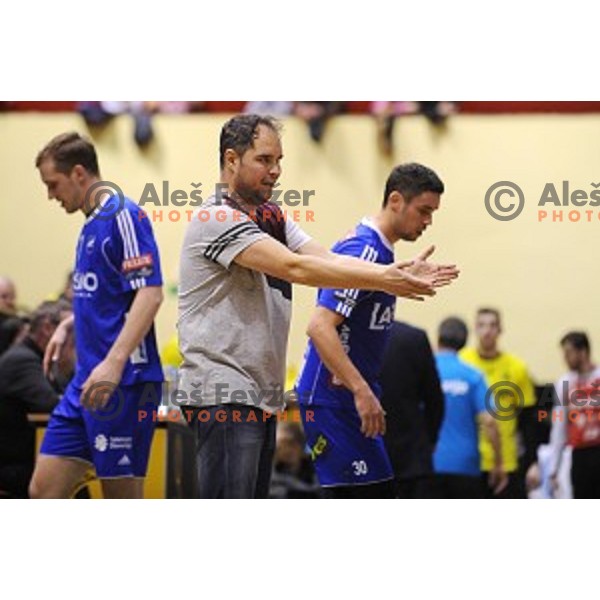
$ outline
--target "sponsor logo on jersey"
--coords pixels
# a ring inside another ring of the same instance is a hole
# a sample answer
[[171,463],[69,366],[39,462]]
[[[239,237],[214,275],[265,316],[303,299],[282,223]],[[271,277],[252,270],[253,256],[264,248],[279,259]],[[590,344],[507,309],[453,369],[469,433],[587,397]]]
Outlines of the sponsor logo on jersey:
[[96,274],[92,272],[75,272],[73,275],[73,288],[74,292],[87,292],[92,293],[98,290],[98,278]]
[[95,245],[95,240],[97,239],[93,235],[89,237],[85,243],[85,248],[87,253],[90,254],[92,253]]
[[153,259],[152,254],[148,253],[143,255],[129,258],[123,261],[122,266],[122,271],[125,276],[129,278],[138,277],[147,277],[151,275],[153,271]]
[[94,448],[100,452],[105,452],[108,448],[108,440],[106,436],[102,434],[98,434],[95,438],[94,443]]
[[391,325],[394,315],[394,306],[384,306],[380,303],[375,303],[371,315],[369,327],[372,330],[385,330]]
[[131,436],[111,436],[109,441],[109,445],[111,450],[118,449],[126,450],[127,449],[132,449],[133,444]]
[[456,395],[463,395],[467,393],[469,389],[469,386],[467,382],[463,380],[446,380],[442,382],[442,389],[445,394]]
[[121,458],[117,463],[118,466],[129,466],[131,465],[131,461],[126,453]]
[[314,461],[325,452],[328,448],[328,441],[323,434],[319,434],[317,440],[313,446],[310,450],[311,454],[311,459]]
[[103,434],[98,434],[94,440],[94,448],[100,452],[104,452],[108,450],[131,450],[133,446],[133,440],[131,436],[112,436],[108,437]]

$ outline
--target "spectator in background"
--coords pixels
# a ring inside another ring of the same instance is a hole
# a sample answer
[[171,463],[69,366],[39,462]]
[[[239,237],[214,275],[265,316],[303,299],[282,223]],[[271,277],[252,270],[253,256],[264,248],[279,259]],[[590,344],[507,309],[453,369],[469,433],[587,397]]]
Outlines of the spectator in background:
[[418,101],[419,108],[419,112],[429,120],[432,125],[439,126],[443,125],[446,121],[447,117],[456,112],[456,105],[454,102],[442,101]]
[[183,114],[201,110],[204,102],[174,101],[87,101],[78,103],[78,110],[89,126],[100,126],[105,124],[114,116],[121,114],[131,114],[134,120],[134,140],[139,147],[146,147],[154,137],[154,131],[152,125],[152,116],[157,113],[176,114]]
[[8,350],[0,359],[0,494],[16,498],[26,498],[29,482],[33,472],[35,456],[35,431],[28,421],[27,414],[31,412],[49,413],[58,402],[59,392],[63,390],[73,371],[74,361],[73,337],[68,342],[55,371],[56,387],[53,387],[44,375],[42,364],[44,352],[51,337],[60,321],[70,315],[70,306],[63,302],[44,302],[31,314],[31,328],[25,339]]
[[555,385],[557,404],[553,410],[550,443],[550,462],[549,469],[551,482],[554,489],[558,487],[558,477],[563,453],[567,444],[572,448],[571,459],[571,480],[574,498],[600,499],[600,408],[597,403],[600,396],[600,368],[592,361],[590,342],[586,333],[574,331],[564,336],[560,342],[569,371],[556,381]]
[[295,103],[294,114],[305,121],[308,126],[311,138],[316,142],[320,142],[324,133],[325,125],[329,118],[342,112],[343,107],[343,103],[338,101],[334,102],[330,101],[300,101]]
[[0,276],[0,314],[7,315],[15,315],[17,311],[16,301],[17,297],[16,288],[14,282],[9,278],[5,276]]
[[0,276],[0,355],[13,344],[21,340],[27,331],[27,324],[25,320],[17,316],[17,296],[16,287],[13,281],[7,276]]
[[28,319],[15,316],[0,316],[0,356],[13,345],[20,342],[25,336],[28,330]]
[[[305,437],[300,423],[292,421],[282,421],[277,424],[275,455],[269,495],[270,498],[319,498],[321,494],[320,487],[313,469],[310,457],[305,451],[306,445]],[[288,412],[288,418],[292,413]]]
[[492,446],[493,452],[493,466],[489,471],[488,484],[495,494],[500,494],[508,484],[508,478],[503,468],[499,434],[495,419],[486,409],[486,395],[488,387],[481,372],[460,360],[456,354],[465,346],[468,334],[466,324],[458,318],[447,318],[440,324],[438,338],[437,368],[441,379],[445,400],[445,414],[437,446],[434,455],[434,463],[436,475],[435,496],[439,498],[463,499],[484,498],[485,490],[481,477],[480,456],[478,448],[478,431],[480,422]]
[[342,112],[343,106],[343,102],[307,101],[292,102],[290,101],[249,101],[244,108],[244,113],[249,114],[256,114],[266,116],[275,116],[279,117],[283,116],[294,115],[305,121],[308,126],[311,138],[316,142],[320,142],[324,133],[325,125],[329,118]]
[[265,116],[273,116],[277,117],[291,115],[294,110],[294,102],[288,101],[251,101],[246,103],[244,110],[244,114],[255,114]]
[[540,445],[537,449],[537,459],[529,466],[526,476],[526,482],[528,497],[532,499],[573,499],[573,494],[571,480],[571,462],[572,450],[570,446],[566,445],[561,453],[560,463],[555,474],[550,472],[553,465],[553,451],[550,443]]
[[415,114],[418,110],[418,103],[407,101],[376,101],[371,104],[371,113],[375,116],[377,124],[377,134],[378,144],[381,151],[385,156],[391,156],[393,149],[393,130],[396,117],[411,114]]
[[[519,412],[521,408],[534,406],[536,402],[533,384],[525,364],[521,359],[498,348],[498,340],[502,330],[500,312],[494,308],[482,308],[477,311],[475,330],[478,339],[476,348],[467,348],[461,351],[460,356],[462,360],[482,371],[489,386],[506,382],[510,386],[516,386],[523,398],[518,398],[516,392],[508,402],[495,400],[495,407],[502,420],[497,421],[501,440],[502,455],[504,470],[509,474],[509,483],[501,494],[494,494],[494,490],[490,487],[487,492],[490,497],[512,498],[526,498],[524,477],[519,476],[519,463],[517,429]],[[482,459],[482,469],[487,480],[494,467],[494,453],[491,440],[486,433],[482,432],[480,447]],[[509,394],[503,394],[504,399]],[[523,406],[517,406],[522,402]]]
[[73,271],[70,271],[67,276],[64,287],[59,296],[59,299],[71,303],[73,300]]
[[386,156],[391,156],[393,152],[393,131],[396,117],[411,114],[421,114],[429,120],[432,125],[439,126],[444,124],[448,116],[456,112],[457,107],[455,102],[439,101],[422,101],[418,102],[410,101],[376,101],[371,104],[371,113],[376,117],[377,123],[377,128],[378,144],[382,153]]
[[395,322],[391,324],[390,337],[384,356],[380,380],[382,391],[381,403],[386,415],[387,428],[384,438],[385,446],[391,461],[396,481],[396,498],[422,498],[429,497],[433,475],[432,454],[436,444],[444,412],[444,400],[432,351],[425,331],[404,323]]

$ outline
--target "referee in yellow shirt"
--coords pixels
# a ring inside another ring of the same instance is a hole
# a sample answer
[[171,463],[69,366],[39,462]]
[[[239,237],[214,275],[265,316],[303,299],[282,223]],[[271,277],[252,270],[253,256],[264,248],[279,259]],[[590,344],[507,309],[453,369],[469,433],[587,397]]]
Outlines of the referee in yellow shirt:
[[[504,471],[509,474],[509,484],[501,494],[494,497],[505,498],[526,498],[525,490],[518,477],[518,449],[517,436],[518,416],[520,409],[536,405],[534,387],[525,364],[520,358],[498,349],[498,339],[502,331],[500,312],[495,308],[482,308],[477,311],[475,330],[478,340],[478,348],[466,348],[460,353],[460,357],[483,372],[490,387],[500,382],[507,382],[519,388],[521,397],[517,397],[518,391],[507,403],[505,395],[489,405],[501,408],[498,415],[507,417],[497,421],[500,438]],[[494,452],[490,441],[484,433],[480,432],[481,469],[487,475],[494,468]],[[520,407],[509,405],[512,403],[521,403]],[[491,489],[488,496],[493,497]]]

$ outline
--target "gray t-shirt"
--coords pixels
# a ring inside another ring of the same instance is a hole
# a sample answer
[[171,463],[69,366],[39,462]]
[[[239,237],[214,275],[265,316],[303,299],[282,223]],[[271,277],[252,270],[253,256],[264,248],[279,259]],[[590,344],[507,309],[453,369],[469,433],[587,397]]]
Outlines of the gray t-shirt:
[[[180,267],[179,308],[178,330],[180,347],[184,358],[179,374],[177,402],[183,405],[212,406],[227,403],[249,404],[274,413],[284,407],[283,391],[286,365],[286,354],[291,313],[291,284],[238,265],[233,260],[243,249],[269,236],[247,215],[224,204],[218,204],[212,196],[201,207],[188,226],[183,245]],[[311,239],[292,220],[285,220],[286,247],[295,252]]]

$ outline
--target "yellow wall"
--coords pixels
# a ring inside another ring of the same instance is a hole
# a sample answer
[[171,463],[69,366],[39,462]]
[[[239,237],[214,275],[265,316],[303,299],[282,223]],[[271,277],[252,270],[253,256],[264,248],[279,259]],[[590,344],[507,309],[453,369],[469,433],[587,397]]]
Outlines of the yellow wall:
[[[436,243],[438,260],[455,261],[463,271],[459,282],[423,304],[401,301],[396,316],[426,328],[432,335],[441,318],[454,313],[471,321],[476,307],[485,304],[502,308],[506,327],[502,345],[526,359],[537,381],[553,380],[563,368],[557,344],[560,336],[572,327],[589,330],[593,342],[600,343],[596,290],[600,290],[595,241],[600,225],[600,210],[594,209],[594,222],[537,223],[537,203],[546,182],[572,181],[571,187],[591,191],[600,178],[600,115],[455,116],[444,134],[435,133],[421,118],[405,118],[396,125],[396,156],[389,162],[376,152],[374,124],[369,117],[340,117],[329,125],[322,146],[311,142],[302,124],[293,119],[285,121],[283,189],[316,189],[308,210],[314,211],[314,223],[300,222],[306,231],[328,246],[364,215],[378,210],[385,178],[395,162],[418,161],[433,167],[445,181],[447,189],[433,227],[414,245],[399,243],[396,256],[409,258],[429,244]],[[78,115],[1,114],[0,119],[0,177],[2,196],[0,203],[0,271],[16,279],[21,304],[31,307],[60,288],[72,261],[75,241],[83,219],[79,214],[67,217],[56,203],[48,203],[33,163],[36,152],[55,134],[72,129],[87,131]],[[160,192],[163,180],[168,179],[171,187],[191,192],[191,183],[202,182],[204,198],[218,176],[217,152],[219,131],[225,116],[162,116],[155,120],[157,142],[148,151],[142,152],[132,142],[132,122],[123,116],[95,136],[103,177],[118,183],[129,197],[139,198],[146,182],[154,182]],[[486,189],[498,180],[513,180],[521,186],[527,200],[523,213],[511,222],[493,220],[483,207]],[[166,282],[175,284],[178,276],[178,257],[186,218],[175,224],[166,220],[155,224]],[[314,300],[314,291],[297,287],[288,362],[299,365],[305,341],[304,330]],[[172,332],[176,318],[176,297],[169,296],[158,318],[159,342],[164,343]]]

